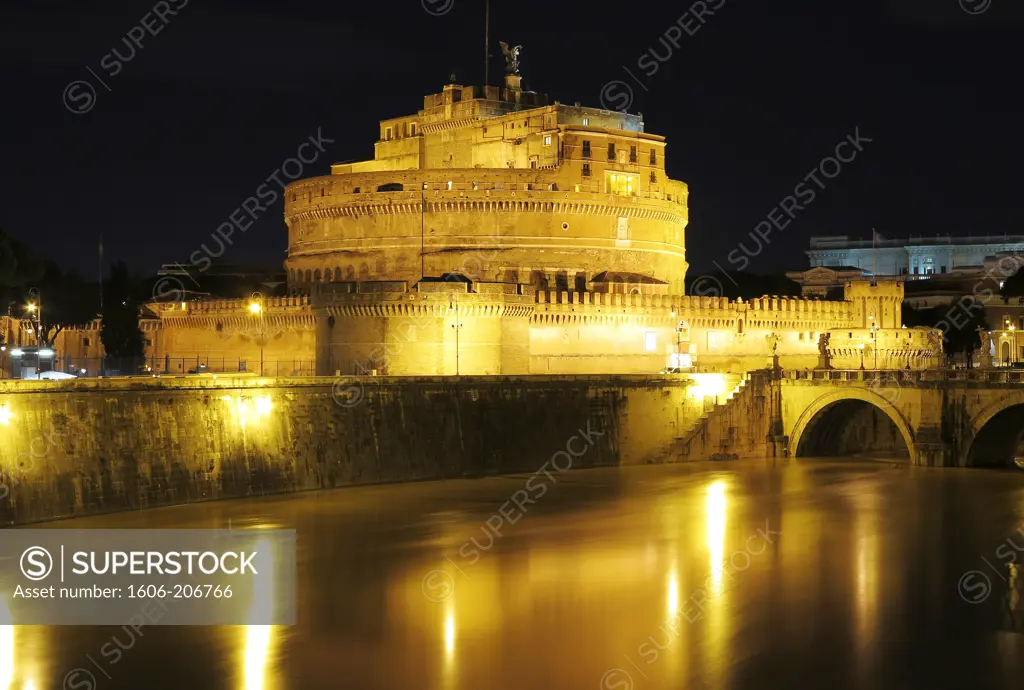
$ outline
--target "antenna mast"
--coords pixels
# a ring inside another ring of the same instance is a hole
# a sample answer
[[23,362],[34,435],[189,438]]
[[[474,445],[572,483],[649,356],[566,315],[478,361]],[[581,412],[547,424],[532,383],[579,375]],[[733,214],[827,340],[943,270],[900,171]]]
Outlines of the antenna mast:
[[489,77],[489,0],[485,0],[485,68],[483,86],[487,86]]

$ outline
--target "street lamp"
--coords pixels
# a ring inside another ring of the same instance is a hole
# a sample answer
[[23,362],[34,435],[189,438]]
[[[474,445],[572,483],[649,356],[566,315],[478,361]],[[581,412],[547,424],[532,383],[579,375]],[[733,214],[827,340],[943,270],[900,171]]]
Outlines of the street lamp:
[[456,355],[456,375],[460,376],[459,357],[459,333],[464,324],[458,322],[459,314],[456,301],[453,297],[450,301],[449,310],[455,313],[456,323],[451,324],[451,328],[453,328],[455,333]]
[[249,308],[250,312],[259,317],[260,351],[260,376],[264,376],[264,300],[263,295],[259,292],[254,292],[251,297]]
[[865,345],[862,341],[859,346],[861,358],[861,364],[860,369],[864,371],[864,353]]

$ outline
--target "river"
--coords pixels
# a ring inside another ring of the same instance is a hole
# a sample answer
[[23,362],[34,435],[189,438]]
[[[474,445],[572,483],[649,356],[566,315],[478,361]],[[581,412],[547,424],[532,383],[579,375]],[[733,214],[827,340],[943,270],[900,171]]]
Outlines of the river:
[[1024,543],[1024,472],[919,468],[853,459],[742,461],[582,471],[344,489],[291,496],[200,504],[52,523],[45,527],[295,528],[299,537],[299,622],[295,627],[142,628],[0,627],[0,690],[182,690],[335,690],[340,688],[429,690],[719,688],[1019,688],[1024,676],[1024,611],[1015,544]]

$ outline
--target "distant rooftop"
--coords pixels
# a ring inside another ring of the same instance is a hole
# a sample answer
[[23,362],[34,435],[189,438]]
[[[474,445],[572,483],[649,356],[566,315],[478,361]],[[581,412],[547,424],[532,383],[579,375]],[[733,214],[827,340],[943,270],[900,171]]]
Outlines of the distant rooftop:
[[923,236],[911,236],[904,238],[889,238],[879,239],[874,242],[870,239],[852,239],[848,236],[822,236],[810,238],[810,250],[885,247],[927,246],[944,245],[961,245],[1012,244],[1024,244],[1024,235],[1005,235],[954,237],[949,235]]

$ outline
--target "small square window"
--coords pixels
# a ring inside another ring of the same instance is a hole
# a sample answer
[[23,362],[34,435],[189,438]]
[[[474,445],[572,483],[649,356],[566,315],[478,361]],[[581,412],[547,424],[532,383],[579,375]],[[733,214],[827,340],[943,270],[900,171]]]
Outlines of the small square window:
[[90,338],[86,337],[87,338],[83,338],[83,346],[85,347],[89,347],[90,345]]
[[589,119],[587,118],[583,118],[583,126],[589,126]]

